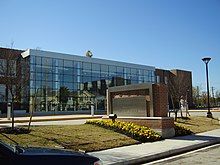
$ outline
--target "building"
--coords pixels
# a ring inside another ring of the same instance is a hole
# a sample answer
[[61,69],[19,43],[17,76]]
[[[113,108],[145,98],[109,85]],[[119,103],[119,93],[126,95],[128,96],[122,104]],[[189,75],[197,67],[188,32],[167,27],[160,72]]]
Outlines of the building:
[[108,87],[142,83],[146,82],[153,83],[155,82],[155,67],[128,63],[87,57],[44,51],[29,49],[22,53],[23,58],[28,59],[30,66],[30,92],[29,99],[30,107],[38,111],[77,111],[81,110],[85,111],[90,109],[90,105],[94,104],[98,110],[105,111],[106,113],[106,90]]
[[[174,103],[176,108],[177,106],[178,108],[179,104],[178,100],[180,100],[180,98],[186,99],[189,107],[193,107],[192,88],[192,73],[189,71],[174,69],[175,70],[170,70],[156,69],[155,72],[156,77],[156,81],[159,83],[163,83],[168,85],[169,103],[170,108],[172,108]],[[172,100],[173,98],[173,102]]]
[[20,54],[24,51],[20,50],[10,49],[4,48],[0,48],[0,110],[3,114],[4,113],[6,112],[7,104],[8,102],[12,102],[12,99],[14,99],[14,108],[17,109],[22,109],[26,106],[23,101],[24,101],[22,93],[23,95],[24,93],[23,88],[25,83],[24,82],[24,76],[22,76],[22,72],[23,72],[22,68],[25,69],[25,61]]
[[[92,103],[97,111],[101,113],[106,113],[107,106],[106,99],[106,90],[110,87],[120,86],[134,84],[151,83],[149,84],[160,83],[167,84],[170,92],[173,88],[173,86],[169,85],[171,81],[183,80],[182,77],[186,80],[187,87],[185,91],[181,91],[181,96],[187,97],[188,102],[191,106],[192,94],[192,83],[191,72],[178,70],[167,70],[157,69],[153,66],[149,66],[122,62],[101,59],[93,58],[89,56],[79,56],[39,50],[29,49],[25,51],[12,49],[0,48],[0,111],[6,113],[7,103],[12,101],[9,90],[10,83],[16,91],[15,109],[32,110],[42,112],[56,112],[65,111],[85,113],[89,113]],[[8,61],[14,61],[14,67],[3,67],[11,63],[13,63]],[[11,68],[11,72],[5,71],[1,68]]]

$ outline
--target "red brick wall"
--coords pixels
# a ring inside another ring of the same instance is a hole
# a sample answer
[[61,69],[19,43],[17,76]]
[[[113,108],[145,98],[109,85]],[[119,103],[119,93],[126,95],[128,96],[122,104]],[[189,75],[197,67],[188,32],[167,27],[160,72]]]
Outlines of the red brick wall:
[[154,115],[156,117],[167,117],[168,107],[168,90],[167,85],[163,84],[153,84],[152,88],[153,92],[153,99]]

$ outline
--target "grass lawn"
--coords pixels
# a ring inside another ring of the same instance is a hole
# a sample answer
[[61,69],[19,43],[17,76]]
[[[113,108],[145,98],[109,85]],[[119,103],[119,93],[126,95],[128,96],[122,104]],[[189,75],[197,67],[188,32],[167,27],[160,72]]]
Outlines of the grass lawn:
[[100,150],[121,146],[135,144],[139,142],[131,138],[121,134],[102,128],[92,125],[86,124],[81,125],[61,126],[36,126],[32,127],[30,134],[20,134],[16,135],[12,134],[0,134],[0,139],[9,143],[13,143],[4,136],[6,136],[10,138],[18,143],[22,146],[33,146],[50,147],[54,148],[55,147],[69,149],[77,151],[82,150],[87,152],[91,151]]
[[215,129],[220,129],[220,125],[218,120],[217,119],[213,119],[205,117],[197,116],[192,116],[194,117],[184,118],[177,118],[177,122],[175,122],[189,129],[194,133],[197,133],[209,131]]
[[[36,146],[56,148],[56,147],[61,148],[69,149],[77,151],[82,150],[87,152],[100,150],[122,146],[127,145],[135,144],[139,143],[139,142],[131,138],[119,133],[96,126],[88,124],[82,124],[84,125],[58,126],[32,126],[31,132],[28,134],[20,134],[16,135],[14,134],[10,134],[0,133],[0,139],[9,143],[13,143],[7,138],[14,140],[22,146]],[[217,119],[212,119],[205,117],[191,117],[187,118],[178,118],[177,123],[185,127],[190,129],[194,133],[198,133],[220,128],[220,126]],[[4,137],[6,136],[9,138]]]

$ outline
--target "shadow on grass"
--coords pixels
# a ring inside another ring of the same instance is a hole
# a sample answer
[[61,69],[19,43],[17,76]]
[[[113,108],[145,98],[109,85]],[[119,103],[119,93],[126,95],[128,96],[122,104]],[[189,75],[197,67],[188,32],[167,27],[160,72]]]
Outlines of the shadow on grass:
[[31,131],[26,128],[20,127],[16,127],[13,129],[10,127],[3,127],[5,128],[0,128],[0,133],[3,134],[3,133],[6,134],[12,134],[16,135],[21,134],[29,134]]

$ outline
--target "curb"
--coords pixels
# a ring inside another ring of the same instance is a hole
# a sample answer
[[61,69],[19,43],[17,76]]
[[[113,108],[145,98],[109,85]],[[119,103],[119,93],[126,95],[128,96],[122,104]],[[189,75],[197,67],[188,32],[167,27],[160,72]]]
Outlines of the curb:
[[[207,110],[187,110],[190,112],[207,112]],[[220,110],[209,110],[212,112],[220,112]]]
[[129,160],[128,160],[121,162],[113,163],[109,165],[134,165],[138,164],[147,163],[158,160],[173,156],[185,153],[191,151],[203,148],[209,146],[219,143],[220,143],[220,138],[215,138],[217,139],[213,140],[197,144],[196,144],[181,148],[170,150],[160,153],[152,155],[150,155],[142,157],[136,158]]
[[[69,120],[73,120],[88,119],[97,119],[103,117],[101,116],[89,116],[85,117],[77,117],[61,118],[53,118],[37,119],[32,119],[32,122],[36,122],[51,121],[56,121]],[[29,119],[24,119],[20,120],[15,120],[15,123],[24,123],[29,122]],[[5,120],[1,121],[0,119],[0,124],[7,124],[13,122],[10,120]]]

